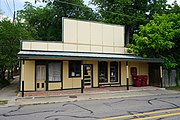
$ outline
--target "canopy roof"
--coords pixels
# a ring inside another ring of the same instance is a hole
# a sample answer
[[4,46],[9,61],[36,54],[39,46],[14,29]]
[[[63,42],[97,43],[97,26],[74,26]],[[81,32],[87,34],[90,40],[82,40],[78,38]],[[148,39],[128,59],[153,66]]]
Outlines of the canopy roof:
[[79,52],[68,52],[60,51],[62,52],[46,51],[21,51],[18,53],[18,57],[20,57],[20,59],[52,59],[70,59],[89,60],[105,60],[128,61],[133,61],[150,62],[163,63],[163,60],[162,60],[158,58],[145,58],[129,54],[121,54],[101,53]]

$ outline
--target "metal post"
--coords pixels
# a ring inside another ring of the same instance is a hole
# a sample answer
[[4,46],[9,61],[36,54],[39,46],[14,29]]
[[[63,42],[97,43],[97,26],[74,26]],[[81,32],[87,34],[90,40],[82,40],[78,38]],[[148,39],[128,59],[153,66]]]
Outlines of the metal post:
[[127,81],[127,90],[129,90],[129,79],[127,78],[126,77]]
[[163,88],[162,77],[160,79],[161,84],[160,87]]
[[24,97],[24,81],[22,81],[22,97]]
[[81,83],[81,93],[83,93],[84,89],[84,80],[82,78]]

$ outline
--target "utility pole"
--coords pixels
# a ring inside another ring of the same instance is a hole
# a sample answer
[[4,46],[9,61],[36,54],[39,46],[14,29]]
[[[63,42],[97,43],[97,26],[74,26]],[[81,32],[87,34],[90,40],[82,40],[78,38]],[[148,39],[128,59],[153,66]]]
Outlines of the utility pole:
[[16,15],[15,8],[15,4],[14,0],[13,1],[13,6],[14,10],[13,15],[13,23],[15,23],[15,16],[16,18],[15,13]]

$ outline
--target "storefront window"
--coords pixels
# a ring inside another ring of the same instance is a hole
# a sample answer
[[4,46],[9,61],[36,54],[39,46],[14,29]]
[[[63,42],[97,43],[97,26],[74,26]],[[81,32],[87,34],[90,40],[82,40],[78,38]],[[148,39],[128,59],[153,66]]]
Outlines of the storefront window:
[[69,61],[69,77],[81,77],[81,61]]
[[99,82],[108,82],[108,78],[107,80],[108,76],[108,63],[103,61],[104,62],[99,62],[98,65],[98,74]]
[[116,62],[111,62],[110,65],[110,82],[118,82],[118,63]]
[[48,74],[49,80],[50,81],[55,81],[53,82],[57,81],[61,81],[61,62],[52,62],[48,64],[48,72],[49,76]]

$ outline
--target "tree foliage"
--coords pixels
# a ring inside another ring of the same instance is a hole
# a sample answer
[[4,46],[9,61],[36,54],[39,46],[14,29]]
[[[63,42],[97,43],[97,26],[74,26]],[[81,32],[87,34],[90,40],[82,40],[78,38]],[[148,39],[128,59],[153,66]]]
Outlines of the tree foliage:
[[130,38],[132,37],[133,33],[136,33],[139,29],[139,25],[144,25],[149,22],[152,18],[152,15],[156,14],[154,13],[162,14],[167,12],[167,7],[166,0],[105,0],[107,1],[101,0],[92,0],[92,3],[97,6],[97,10],[100,14],[102,17],[102,21],[109,23],[120,24],[125,25],[128,30],[128,31],[130,34]]
[[97,19],[97,15],[94,13],[92,9],[87,6],[83,4],[83,0],[60,0],[56,0],[54,1],[46,1],[47,3],[48,4],[44,7],[35,7],[30,3],[26,2],[26,3],[23,10],[18,11],[18,18],[22,20],[22,18],[28,27],[33,31],[35,31],[31,33],[35,35],[32,36],[35,36],[35,39],[40,40],[61,40],[62,26],[62,17],[74,18],[90,20],[94,20]]
[[[4,19],[1,21],[0,22],[0,69],[1,73],[4,73],[5,70],[9,69],[9,70],[13,68],[18,62],[17,54],[19,50],[19,46],[20,40],[25,39],[30,39],[30,37],[29,32],[26,31],[22,25],[17,23],[17,24],[12,23],[10,20]],[[5,76],[3,75],[0,76],[3,77]],[[5,78],[1,78],[3,79]]]
[[180,62],[180,47],[179,49],[180,43],[180,35],[179,37],[180,31],[180,14],[170,13],[172,14],[163,14],[162,16],[158,15],[155,15],[153,20],[152,20],[144,26],[140,26],[140,30],[138,34],[134,34],[133,37],[135,44],[130,44],[129,47],[129,52],[132,52],[139,56],[148,57],[159,57],[165,60],[165,68],[170,69],[176,67]]

